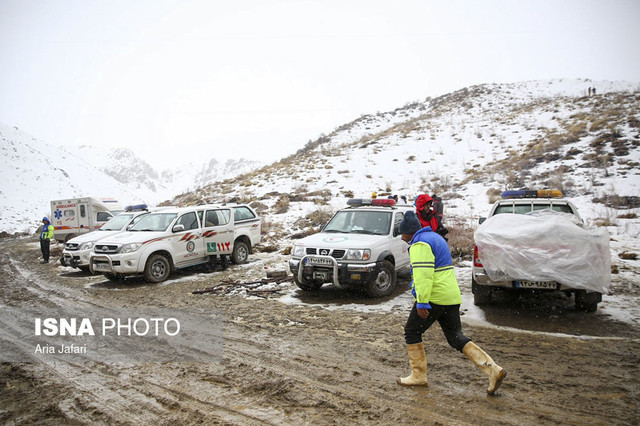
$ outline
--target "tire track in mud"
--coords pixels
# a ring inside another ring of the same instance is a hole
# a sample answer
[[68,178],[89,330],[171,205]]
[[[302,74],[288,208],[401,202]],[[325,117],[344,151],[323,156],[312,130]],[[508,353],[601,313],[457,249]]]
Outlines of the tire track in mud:
[[[54,381],[59,388],[70,390],[70,396],[62,399],[59,403],[68,419],[84,423],[99,422],[120,422],[124,412],[127,416],[127,422],[143,424],[153,423],[155,419],[171,415],[171,411],[191,412],[193,417],[199,417],[203,413],[207,413],[206,418],[241,424],[263,424],[269,419],[254,416],[211,402],[203,401],[179,388],[174,389],[167,385],[163,386],[141,377],[136,377],[137,385],[119,379],[118,366],[91,362],[79,364],[62,360],[46,363],[44,358],[33,355],[31,362],[20,364],[19,370],[37,380]],[[4,250],[0,260],[3,266],[2,288],[4,301],[24,302],[29,306],[38,306],[43,308],[58,307],[80,311],[98,307],[109,308],[108,304],[96,304],[85,290],[53,285],[43,272],[57,273],[50,270],[49,265],[35,266],[34,270],[24,268],[22,258],[6,255],[13,250]],[[24,330],[15,329],[15,322],[3,321],[0,337],[26,352],[34,348],[23,342]],[[156,364],[159,370],[163,369],[162,365]],[[167,401],[174,401],[165,408]],[[187,405],[183,400],[190,400]]]
[[[510,372],[497,398],[485,395],[486,378],[472,363],[448,347],[439,328],[434,327],[427,333],[430,389],[405,388],[395,385],[395,375],[406,375],[409,369],[402,337],[403,316],[387,313],[334,312],[307,306],[287,306],[275,300],[265,301],[226,296],[194,297],[189,292],[204,281],[179,283],[174,286],[130,288],[120,292],[96,292],[59,276],[59,270],[28,266],[32,261],[25,252],[12,257],[14,264],[3,256],[3,300],[28,304],[46,302],[50,305],[112,307],[126,305],[137,306],[141,302],[175,308],[191,307],[220,310],[225,316],[223,363],[116,364],[86,363],[21,364],[24,380],[38,382],[38,390],[53,388],[45,396],[73,423],[146,423],[303,424],[489,424],[592,423],[637,424],[639,342],[627,339],[613,340],[568,339],[563,336],[522,333],[465,324],[465,332],[472,338],[478,333],[479,344]],[[32,420],[48,421],[50,413],[36,400],[30,409],[41,416]],[[11,280],[24,280],[30,291],[13,284]]]

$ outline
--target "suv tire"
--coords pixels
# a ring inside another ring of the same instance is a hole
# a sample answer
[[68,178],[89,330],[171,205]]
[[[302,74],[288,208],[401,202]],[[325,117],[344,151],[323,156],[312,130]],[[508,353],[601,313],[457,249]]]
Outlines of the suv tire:
[[384,260],[376,276],[367,283],[366,292],[369,296],[375,298],[388,296],[392,293],[395,287],[397,279],[396,272],[393,264],[389,260]]
[[249,250],[245,242],[239,241],[235,241],[232,256],[232,261],[236,264],[242,264],[246,263],[249,255]]
[[601,301],[601,293],[597,292],[591,292],[587,293],[586,290],[575,290],[575,302],[576,310],[586,312],[596,312],[598,303]]
[[301,289],[305,291],[316,291],[320,289],[322,287],[323,283],[319,283],[314,281],[307,283],[300,282],[297,277],[297,276],[294,275],[294,281],[297,286]]
[[491,288],[488,286],[482,286],[478,285],[474,279],[472,279],[472,291],[474,298],[474,305],[479,306],[486,305],[491,303]]
[[166,257],[159,254],[155,254],[150,256],[146,264],[143,275],[145,281],[153,283],[158,283],[163,281],[167,279],[171,271],[170,263]]

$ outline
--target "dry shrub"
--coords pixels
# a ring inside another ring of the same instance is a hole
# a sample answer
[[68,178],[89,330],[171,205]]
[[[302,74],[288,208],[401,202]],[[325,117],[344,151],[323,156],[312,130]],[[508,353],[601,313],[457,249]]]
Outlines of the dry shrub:
[[320,208],[306,215],[305,218],[308,222],[309,226],[323,226],[330,220],[334,213],[330,210],[325,208]]
[[260,215],[264,214],[268,209],[267,205],[259,201],[258,201],[253,200],[249,205],[251,207]]
[[460,259],[466,259],[470,260],[472,258],[474,245],[474,233],[475,229],[465,224],[455,224],[453,225],[447,225],[449,232],[447,235],[448,241],[451,251],[452,257]]
[[278,200],[274,206],[274,213],[277,214],[282,214],[288,212],[290,204],[289,196],[287,195],[282,195]]
[[638,259],[638,255],[637,253],[624,251],[618,255],[621,259],[630,260],[636,260]]
[[626,219],[634,219],[638,217],[638,215],[637,214],[632,212],[632,213],[619,214],[617,217],[617,218]]

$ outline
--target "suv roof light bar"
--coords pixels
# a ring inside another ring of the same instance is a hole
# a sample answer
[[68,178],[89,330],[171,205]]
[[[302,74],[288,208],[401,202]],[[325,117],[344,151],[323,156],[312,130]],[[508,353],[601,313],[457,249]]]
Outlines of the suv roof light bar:
[[547,189],[545,190],[514,190],[504,191],[501,195],[503,199],[510,199],[533,198],[561,198],[563,195],[561,191],[556,189]]
[[383,206],[390,207],[395,205],[396,203],[394,199],[363,199],[349,199],[346,204],[353,207],[360,206]]

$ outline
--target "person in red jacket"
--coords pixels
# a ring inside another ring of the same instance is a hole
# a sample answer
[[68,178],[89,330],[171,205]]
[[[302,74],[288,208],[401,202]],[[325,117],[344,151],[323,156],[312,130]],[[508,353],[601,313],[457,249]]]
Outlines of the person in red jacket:
[[437,231],[440,225],[440,221],[438,217],[435,213],[433,209],[433,198],[427,194],[422,194],[417,197],[415,202],[417,214],[419,220],[422,227],[430,226],[433,231]]

